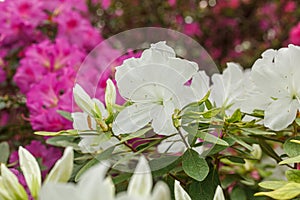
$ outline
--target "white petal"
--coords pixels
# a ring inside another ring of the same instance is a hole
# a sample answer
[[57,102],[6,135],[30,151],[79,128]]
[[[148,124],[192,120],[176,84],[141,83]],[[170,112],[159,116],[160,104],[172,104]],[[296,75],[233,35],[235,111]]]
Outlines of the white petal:
[[153,194],[152,195],[151,200],[169,200],[171,199],[170,195],[170,191],[168,185],[161,181],[157,182],[153,190]]
[[74,99],[76,103],[82,110],[86,112],[90,115],[92,116],[92,114],[91,110],[93,110],[93,103],[90,97],[79,84],[76,84],[74,88],[73,89],[73,93]]
[[168,101],[166,101],[165,103],[164,101],[164,105],[159,105],[152,109],[151,114],[152,121],[151,125],[153,128],[154,132],[159,134],[166,135],[170,135],[179,131],[175,128],[173,124],[172,115],[174,112],[174,107],[172,102]]
[[268,127],[273,130],[278,131],[283,129],[287,127],[295,120],[298,107],[299,107],[299,102],[296,101],[298,100],[293,100],[290,98],[281,98],[283,99],[279,99],[272,102],[265,111],[265,115],[264,122],[265,126]]
[[116,100],[116,89],[114,83],[110,80],[112,79],[108,79],[106,82],[107,86],[106,87],[105,96],[105,100],[106,106],[109,112],[112,112],[113,110],[112,106],[115,104]]
[[96,124],[95,120],[86,113],[82,112],[74,112],[76,113],[71,113],[71,116],[73,120],[73,128],[79,131],[80,134],[82,132],[80,131],[91,130],[96,130]]
[[27,200],[28,198],[27,194],[25,190],[21,184],[19,183],[18,179],[4,164],[0,164],[1,166],[2,185],[3,185],[5,189],[13,199]]
[[0,175],[0,199],[3,200],[10,200],[14,197],[11,197],[9,193],[8,192],[8,191],[5,187],[4,182],[3,184],[3,179]]
[[64,152],[63,156],[57,161],[52,169],[48,175],[45,181],[45,183],[50,182],[55,182],[53,183],[60,182],[67,182],[70,178],[72,173],[73,167],[73,160],[74,156],[73,149],[72,147],[67,147]]
[[138,163],[134,173],[129,183],[127,192],[128,192],[129,195],[136,196],[145,197],[149,197],[153,186],[151,170],[145,157],[141,156]]
[[225,199],[222,188],[218,185],[216,189],[215,194],[213,200],[225,200]]
[[41,173],[40,168],[36,160],[32,154],[27,150],[20,146],[18,151],[19,157],[20,167],[22,171],[26,181],[28,187],[33,197],[37,197],[39,191],[41,186]]
[[180,181],[175,180],[174,188],[175,200],[191,200],[190,196],[188,194],[181,186],[179,182]]
[[154,105],[150,104],[139,104],[137,103],[127,107],[120,112],[113,123],[112,130],[115,135],[123,134],[128,133],[132,133],[142,128],[149,123],[151,119],[150,114],[150,112]]
[[70,183],[66,184],[58,183],[48,183],[44,185],[43,185],[40,192],[39,196],[39,200],[84,200],[85,198],[81,196],[74,184]]
[[200,100],[205,96],[209,89],[209,78],[206,74],[205,71],[199,71],[198,73],[194,75],[192,81],[191,86],[190,86],[193,91],[193,95],[195,96],[195,101],[199,101]]
[[[85,199],[89,199],[98,200],[107,199],[104,197],[108,197],[111,195],[111,190],[113,190],[112,186],[108,185],[113,183],[107,181],[105,186],[104,183],[104,178],[109,167],[108,163],[101,163],[91,168],[86,172],[84,173],[80,179],[78,184],[78,188],[77,188],[80,194]],[[110,193],[105,194],[107,189],[109,189]]]

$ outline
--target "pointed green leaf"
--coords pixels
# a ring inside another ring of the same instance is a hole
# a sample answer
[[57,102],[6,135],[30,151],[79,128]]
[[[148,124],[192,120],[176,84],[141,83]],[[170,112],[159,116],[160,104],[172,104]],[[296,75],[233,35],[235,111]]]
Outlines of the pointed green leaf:
[[267,192],[260,192],[255,194],[255,196],[268,196],[274,199],[291,199],[297,197],[299,194],[300,196],[300,183],[295,183],[291,182],[284,185],[284,186],[273,191]]
[[281,165],[287,164],[300,163],[300,155],[298,156],[286,159],[278,163]]
[[287,181],[266,181],[259,183],[259,186],[266,189],[275,190],[282,187],[288,183]]

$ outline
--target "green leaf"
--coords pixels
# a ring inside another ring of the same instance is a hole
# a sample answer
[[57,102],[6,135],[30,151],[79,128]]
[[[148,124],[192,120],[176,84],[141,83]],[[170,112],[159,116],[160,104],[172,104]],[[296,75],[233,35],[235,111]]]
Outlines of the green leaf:
[[298,156],[286,159],[278,163],[281,165],[287,164],[300,163],[300,155]]
[[10,154],[9,146],[7,142],[1,142],[0,145],[0,153],[1,151],[0,156],[0,163],[2,163],[6,164]]
[[230,194],[230,199],[233,200],[247,200],[247,196],[244,189],[239,186],[236,186],[236,188],[235,186]]
[[258,184],[261,187],[266,189],[275,190],[282,187],[288,183],[289,182],[283,181],[265,181]]
[[226,158],[232,162],[234,163],[245,164],[245,160],[243,158],[234,156],[224,156],[224,158]]
[[298,126],[300,126],[300,118],[296,118],[295,121]]
[[[40,131],[33,132],[35,133],[33,134],[44,136],[53,136],[66,135],[70,135],[68,136],[74,135],[78,135],[78,130],[73,130],[74,129],[70,130],[64,130],[57,132]],[[89,133],[92,131],[87,131],[87,133]]]
[[231,134],[229,134],[227,135],[236,141],[236,142],[250,151],[254,151],[253,150],[252,146],[251,146],[239,138]]
[[285,173],[288,181],[290,181],[300,183],[300,170],[296,170],[295,169],[291,170],[287,170]]
[[229,119],[225,120],[229,123],[231,123],[240,122],[242,120],[242,116],[243,116],[240,110],[241,109],[237,109],[232,115]]
[[[216,153],[220,153],[219,152],[224,150],[228,147],[226,146],[221,145],[215,144],[217,145],[213,145],[213,147],[209,149],[202,153],[204,154],[201,155],[208,155],[206,156],[215,155]],[[222,139],[225,141],[230,145],[228,146],[232,146],[235,142],[236,141],[231,138],[227,137]]]
[[297,197],[299,194],[300,196],[300,183],[295,183],[291,182],[284,185],[284,186],[273,191],[267,192],[260,192],[255,194],[255,196],[268,196],[274,199],[291,199]]
[[264,139],[260,138],[259,139],[259,143],[262,150],[264,152],[268,155],[274,159],[278,162],[282,161],[282,160],[279,156],[273,149]]
[[73,150],[80,150],[79,146],[78,146],[77,142],[74,141],[80,137],[76,136],[65,136],[61,135],[63,136],[58,136],[47,139],[46,143],[54,146],[63,147],[71,146],[75,149]]
[[183,159],[182,164],[183,169],[186,174],[191,177],[198,181],[201,181],[205,179],[209,172],[209,168],[207,163],[205,159],[201,157],[200,156],[197,152],[191,149],[188,149],[184,154],[182,158]]
[[212,200],[214,197],[214,193],[215,195],[216,187],[221,184],[220,183],[219,179],[218,172],[212,165],[210,168],[212,168],[211,169],[208,175],[204,180],[200,182],[195,180],[191,180],[191,184],[189,185],[188,190],[187,190],[192,200]]
[[57,110],[55,111],[63,117],[69,120],[69,121],[73,121],[73,119],[71,115],[71,113],[61,110]]
[[126,141],[127,141],[131,139],[139,137],[143,135],[148,132],[148,131],[152,129],[151,127],[147,127],[149,128],[145,128],[138,131],[130,134],[126,137],[122,138],[122,141],[121,139],[120,144],[125,142]]
[[286,152],[289,157],[295,157],[299,155],[300,155],[300,144],[290,141],[293,140],[299,140],[300,138],[300,136],[295,136],[297,137],[292,137],[286,140],[284,144],[283,143],[283,148],[285,152]]
[[276,135],[276,134],[275,132],[271,132],[258,129],[254,128],[242,128],[243,132],[247,134],[248,135]]
[[217,137],[211,134],[205,132],[199,131],[198,132],[196,135],[196,137],[202,139],[207,142],[214,144],[217,144],[223,146],[229,146],[229,144],[225,141],[220,138]]

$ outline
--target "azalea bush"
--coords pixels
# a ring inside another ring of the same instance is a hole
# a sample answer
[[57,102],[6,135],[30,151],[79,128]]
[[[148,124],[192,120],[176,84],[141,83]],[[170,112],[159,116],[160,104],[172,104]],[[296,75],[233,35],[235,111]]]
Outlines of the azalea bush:
[[[84,1],[80,0],[52,1],[5,0],[0,3],[0,43],[0,163],[0,199],[8,200],[47,199],[196,199],[297,199],[300,195],[300,139],[298,135],[300,123],[300,99],[298,58],[300,54],[299,29],[299,11],[297,1],[274,1],[254,2],[242,0],[232,1],[144,1]],[[148,25],[169,28],[185,33],[184,37],[177,32],[171,37],[160,35],[162,29],[152,27],[144,39],[140,33],[123,38],[129,48],[113,39],[115,34],[123,36],[121,31]],[[200,43],[207,52],[194,48],[192,41]],[[139,43],[136,49],[127,44]],[[183,40],[187,47],[181,49]],[[219,72],[210,68],[215,67]]]

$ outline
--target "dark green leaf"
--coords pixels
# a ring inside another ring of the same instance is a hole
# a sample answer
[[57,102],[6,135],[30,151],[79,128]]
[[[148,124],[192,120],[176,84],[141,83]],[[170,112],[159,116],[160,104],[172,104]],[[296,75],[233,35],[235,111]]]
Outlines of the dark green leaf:
[[241,164],[245,164],[245,160],[242,158],[234,156],[223,156],[232,162]]
[[200,156],[197,152],[191,149],[188,149],[184,154],[182,160],[183,158],[182,165],[183,169],[186,174],[196,180],[201,181],[205,179],[209,172],[209,168],[207,163],[205,159],[201,157]]
[[192,200],[212,200],[214,196],[215,192],[217,186],[220,185],[219,178],[217,170],[213,169],[212,165],[211,168],[211,170],[206,178],[202,181],[201,182],[193,180],[192,181],[188,188],[188,192]]
[[244,189],[239,186],[236,186],[236,188],[235,186],[230,194],[230,199],[233,200],[247,200],[247,197],[245,192]]
[[278,162],[282,161],[282,159],[280,157],[267,142],[263,139],[259,138],[259,141],[258,139],[261,148],[263,152],[264,152],[268,155],[274,159]]

